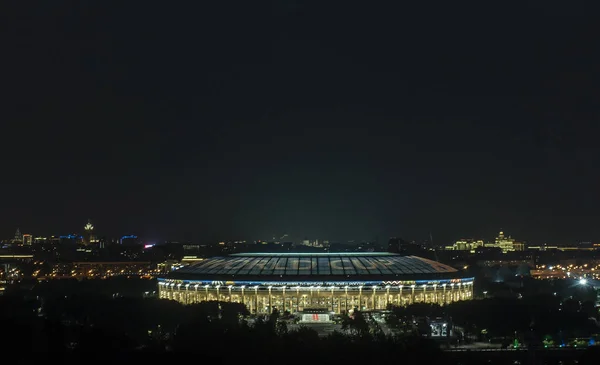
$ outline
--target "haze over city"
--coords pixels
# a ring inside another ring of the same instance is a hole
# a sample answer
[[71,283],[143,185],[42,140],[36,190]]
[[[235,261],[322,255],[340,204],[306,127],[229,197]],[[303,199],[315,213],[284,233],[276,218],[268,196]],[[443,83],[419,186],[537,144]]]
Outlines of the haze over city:
[[[66,16],[61,6],[47,3],[43,14],[28,14],[25,8],[15,7],[6,20],[11,32],[4,34],[6,72],[1,151],[5,174],[0,212],[0,232],[10,238],[16,227],[46,235],[73,231],[89,218],[111,237],[131,232],[156,239],[207,240],[272,237],[273,233],[337,240],[367,240],[397,236],[418,239],[432,237],[443,244],[465,236],[484,237],[502,228],[529,242],[557,244],[600,240],[596,209],[598,199],[597,106],[597,56],[592,51],[597,26],[575,10],[539,3],[522,6],[517,14],[508,9],[494,9],[493,16],[471,17],[488,6],[471,1],[468,8],[444,3],[431,10],[415,4],[385,12],[365,13],[360,3],[318,3],[297,1],[280,3],[196,4],[187,9],[165,9],[161,3],[121,4],[117,13],[109,2],[82,5]],[[426,20],[410,14],[426,12]]]

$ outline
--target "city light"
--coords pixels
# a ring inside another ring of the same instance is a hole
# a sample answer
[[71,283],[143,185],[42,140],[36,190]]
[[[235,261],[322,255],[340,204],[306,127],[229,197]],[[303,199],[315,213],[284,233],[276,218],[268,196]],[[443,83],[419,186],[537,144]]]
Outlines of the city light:
[[579,284],[582,285],[586,285],[587,283],[587,279],[583,278],[582,277],[579,281]]

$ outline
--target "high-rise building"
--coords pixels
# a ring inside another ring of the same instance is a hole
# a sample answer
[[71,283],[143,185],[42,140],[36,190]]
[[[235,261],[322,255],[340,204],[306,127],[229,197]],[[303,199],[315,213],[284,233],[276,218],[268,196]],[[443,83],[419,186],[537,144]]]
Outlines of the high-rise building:
[[501,249],[503,253],[514,251],[524,251],[524,244],[521,242],[516,241],[516,240],[509,236],[506,236],[503,231],[500,231],[494,242],[494,243],[484,245],[487,247],[496,247]]
[[33,236],[30,234],[23,234],[22,236],[23,244],[26,245],[31,246],[33,242]]
[[19,228],[18,227],[15,233],[14,237],[11,241],[13,242],[11,243],[22,243],[23,241],[23,235],[21,233]]
[[88,219],[87,223],[84,227],[85,234],[84,241],[85,244],[90,244],[98,242],[94,233],[94,227],[91,222],[92,221]]

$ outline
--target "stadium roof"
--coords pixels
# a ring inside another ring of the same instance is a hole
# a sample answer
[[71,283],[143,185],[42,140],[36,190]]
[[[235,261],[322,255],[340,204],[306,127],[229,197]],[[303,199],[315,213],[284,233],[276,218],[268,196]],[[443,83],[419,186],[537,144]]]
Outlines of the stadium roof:
[[355,253],[256,253],[234,254],[227,256],[210,258],[180,269],[168,275],[172,278],[232,279],[255,278],[276,280],[282,278],[300,280],[354,278],[374,279],[379,277],[392,278],[403,278],[427,276],[447,276],[458,271],[447,265],[431,260],[414,256],[405,256],[389,253],[382,253],[357,252]]

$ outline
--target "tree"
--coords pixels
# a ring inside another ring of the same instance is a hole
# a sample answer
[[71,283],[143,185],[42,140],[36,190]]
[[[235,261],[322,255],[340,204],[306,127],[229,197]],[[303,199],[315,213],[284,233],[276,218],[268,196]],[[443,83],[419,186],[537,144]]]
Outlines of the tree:
[[342,329],[350,331],[355,335],[364,336],[369,334],[369,325],[366,320],[362,312],[355,310],[352,318],[346,315],[342,315]]
[[598,313],[594,302],[589,300],[584,302],[581,305],[581,312],[585,313],[589,318],[597,318]]
[[283,336],[287,335],[288,331],[287,323],[284,321],[278,321],[276,325],[276,332],[278,336]]
[[273,309],[270,315],[269,316],[269,324],[270,322],[273,326],[278,322],[276,321],[280,318],[280,314],[277,308],[273,308]]

